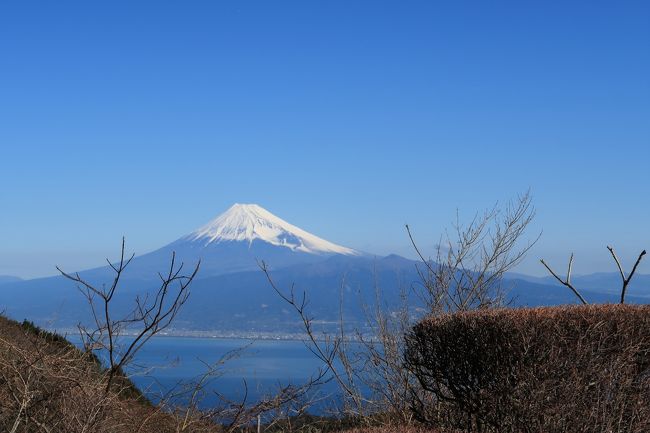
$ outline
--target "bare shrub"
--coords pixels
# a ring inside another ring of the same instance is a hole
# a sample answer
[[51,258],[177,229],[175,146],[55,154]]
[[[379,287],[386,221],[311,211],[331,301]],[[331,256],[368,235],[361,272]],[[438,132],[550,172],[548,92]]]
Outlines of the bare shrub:
[[539,238],[524,244],[520,245],[527,228],[535,216],[535,211],[532,205],[530,193],[526,193],[509,202],[502,208],[497,205],[481,214],[477,214],[467,225],[462,224],[458,215],[452,231],[446,231],[439,241],[433,258],[425,257],[417,245],[408,226],[407,231],[414,248],[421,260],[422,265],[419,270],[421,285],[415,288],[429,313],[433,315],[450,312],[499,307],[509,302],[503,282],[503,276],[521,261]]
[[[169,327],[189,297],[189,286],[199,270],[200,262],[195,266],[190,274],[182,274],[184,264],[176,265],[175,253],[172,254],[168,271],[164,274],[159,273],[160,285],[153,296],[136,297],[134,308],[127,314],[115,319],[112,307],[121,277],[135,255],[125,260],[125,241],[122,239],[120,260],[115,264],[107,259],[108,264],[115,273],[112,283],[108,286],[96,287],[81,277],[78,273],[68,274],[57,267],[62,275],[78,284],[78,288],[88,301],[94,323],[90,325],[79,324],[78,326],[85,351],[107,353],[108,361],[106,392],[109,391],[116,376],[122,376],[126,367],[133,359],[136,354],[150,338]],[[135,330],[135,334],[129,343],[122,342],[125,333],[130,330]]]
[[650,430],[650,306],[603,305],[593,306],[479,311],[430,317],[417,324],[408,336],[407,363],[425,391],[435,396],[436,405],[424,405],[416,400],[413,405],[418,419],[430,425],[450,425],[467,431],[500,432],[641,432]]
[[[168,271],[159,274],[160,282],[158,290],[135,298],[132,310],[116,318],[113,309],[113,303],[124,273],[134,257],[125,258],[125,244],[123,238],[119,262],[107,261],[114,273],[113,280],[109,286],[96,287],[78,274],[69,274],[59,269],[62,275],[75,282],[88,302],[93,320],[91,325],[78,325],[85,351],[90,354],[96,353],[107,358],[107,367],[103,374],[105,381],[104,392],[107,398],[114,393],[144,398],[126,377],[126,369],[140,349],[154,336],[170,326],[189,296],[189,288],[199,269],[200,262],[187,274],[183,274],[184,264],[176,264],[176,255],[172,253]],[[323,380],[323,374],[317,374],[304,384],[279,387],[276,391],[255,402],[248,401],[247,384],[244,380],[242,385],[246,392],[242,401],[231,401],[221,394],[208,391],[208,384],[221,375],[223,365],[239,355],[244,348],[229,353],[214,363],[205,363],[205,371],[193,380],[183,381],[160,397],[156,410],[165,414],[168,426],[173,426],[175,432],[193,432],[214,431],[218,426],[220,431],[233,432],[264,416],[284,411],[299,415],[309,406],[307,396],[310,390]],[[219,403],[211,407],[204,401],[209,396],[216,397]]]
[[403,355],[406,349],[404,335],[421,315],[414,310],[409,302],[410,289],[414,290],[427,314],[438,315],[456,311],[490,308],[507,303],[502,278],[505,273],[521,261],[535,241],[519,245],[534,215],[530,194],[526,193],[502,208],[497,205],[480,215],[476,215],[467,225],[462,224],[458,215],[452,231],[446,233],[439,243],[434,260],[426,257],[418,247],[408,225],[407,232],[421,261],[418,271],[421,281],[415,288],[390,288],[401,291],[402,304],[386,310],[382,302],[383,288],[376,287],[376,298],[374,306],[364,306],[366,313],[366,326],[373,334],[369,336],[357,328],[348,329],[341,314],[338,333],[332,334],[319,333],[314,328],[314,318],[307,312],[308,300],[305,292],[296,295],[293,287],[284,291],[275,285],[266,264],[260,264],[272,287],[285,302],[292,307],[301,320],[307,336],[306,345],[324,364],[340,388],[343,398],[343,407],[338,408],[338,415],[355,418],[363,425],[409,425],[413,423],[412,399],[416,398],[424,404],[433,404],[432,395],[421,391],[418,381],[404,365]]
[[32,326],[22,326],[0,316],[0,431],[16,433],[21,432],[73,433],[92,432],[172,432],[174,424],[172,419],[144,401],[129,397],[115,383],[110,393],[105,393],[106,377],[93,354],[81,352],[61,338],[40,330]]
[[383,427],[363,428],[359,428],[351,430],[346,430],[342,433],[458,433],[457,430],[437,428],[433,429],[417,426],[403,426],[399,427]]
[[[637,269],[641,261],[646,254],[646,250],[641,251],[628,276],[624,271],[622,265],[612,246],[606,246],[616,264],[618,270],[622,280],[620,303],[624,305],[627,288]],[[571,254],[568,262],[566,278],[562,279],[543,259],[539,260],[542,264],[557,281],[571,290],[581,302],[583,304],[587,304],[587,301],[574,286],[571,282],[571,278],[572,274],[574,255]]]

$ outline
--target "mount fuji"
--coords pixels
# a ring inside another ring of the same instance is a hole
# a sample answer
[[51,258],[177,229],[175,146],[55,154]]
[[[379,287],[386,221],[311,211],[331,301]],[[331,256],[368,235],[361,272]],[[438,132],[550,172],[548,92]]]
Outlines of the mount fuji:
[[[317,274],[318,287],[330,287],[337,292],[340,278],[348,269],[362,267],[369,276],[374,256],[351,248],[339,245],[319,237],[289,223],[256,204],[234,204],[228,210],[192,232],[152,252],[135,257],[122,274],[119,295],[115,301],[115,307],[127,310],[134,297],[155,289],[159,283],[158,273],[167,271],[172,254],[176,254],[176,265],[183,263],[188,274],[200,260],[200,269],[193,284],[196,288],[182,316],[187,319],[183,325],[188,328],[215,326],[221,323],[203,319],[216,314],[227,323],[241,311],[250,309],[251,298],[265,305],[275,304],[274,294],[259,267],[259,262],[264,261],[272,272],[287,278],[295,275],[297,283],[305,282]],[[29,317],[37,322],[56,321],[61,326],[68,326],[80,320],[87,309],[73,282],[61,276],[50,277],[3,284],[0,293],[0,308],[16,318]],[[96,286],[110,283],[115,275],[110,265],[77,272],[83,279]],[[330,290],[321,290],[326,298],[337,299]],[[201,324],[197,324],[197,309],[201,309]]]
[[256,204],[235,204],[224,213],[189,235],[181,239],[181,241],[200,242],[206,246],[226,242],[246,242],[251,246],[254,241],[259,240],[273,245],[287,248],[293,251],[319,255],[328,254],[359,255],[357,251],[331,243],[288,223]]
[[135,259],[133,265],[138,277],[143,278],[147,275],[156,274],[170,257],[173,252],[187,264],[201,260],[201,278],[235,272],[258,270],[258,261],[265,261],[272,269],[321,261],[333,256],[361,257],[367,254],[328,241],[301,229],[289,223],[256,204],[234,204],[225,212],[198,229],[160,249]]
[[[415,261],[394,255],[379,257],[330,242],[293,225],[255,204],[236,204],[203,226],[157,250],[134,258],[122,275],[120,287],[113,304],[116,315],[126,314],[132,309],[135,296],[145,296],[160,285],[158,273],[168,270],[172,253],[176,254],[176,264],[184,263],[188,274],[200,259],[201,267],[191,287],[191,296],[175,321],[175,328],[181,331],[215,331],[219,333],[268,333],[274,335],[300,329],[300,323],[270,286],[258,263],[264,260],[277,286],[285,290],[294,286],[298,293],[305,291],[310,302],[310,313],[323,324],[338,324],[340,307],[351,323],[363,323],[372,306],[381,304],[382,308],[400,308],[403,293],[413,294],[411,288],[422,284]],[[77,323],[90,320],[88,306],[71,281],[61,276],[0,283],[0,310],[17,319],[29,318],[42,326],[68,329]],[[508,278],[513,283],[510,295],[514,297],[516,305],[549,305],[576,302],[568,291],[542,279],[532,280],[513,275]],[[115,275],[109,265],[79,272],[82,278],[95,285],[109,284]],[[611,294],[583,292],[593,301],[611,301]],[[377,298],[378,286],[383,294],[381,299]],[[629,298],[632,303],[646,300]]]

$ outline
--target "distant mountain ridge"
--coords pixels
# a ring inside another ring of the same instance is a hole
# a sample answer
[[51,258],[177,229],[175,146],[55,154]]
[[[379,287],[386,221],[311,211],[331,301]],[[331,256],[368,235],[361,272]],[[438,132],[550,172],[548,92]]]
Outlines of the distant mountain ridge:
[[[157,281],[158,272],[166,271],[169,266],[172,253],[176,254],[177,264],[183,263],[186,270],[201,261],[199,278],[205,278],[230,273],[259,270],[258,261],[265,261],[273,269],[301,264],[314,263],[336,255],[351,257],[370,256],[370,255],[323,239],[289,223],[256,204],[235,204],[205,225],[159,249],[135,257],[123,275],[124,280],[138,282]],[[81,276],[97,284],[109,281],[113,273],[109,265],[78,272]],[[44,278],[50,282],[58,277]]]
[[[174,324],[178,329],[201,330],[246,330],[281,334],[300,326],[296,317],[288,312],[287,307],[272,289],[258,265],[258,261],[265,261],[279,286],[287,291],[294,283],[298,293],[307,292],[312,314],[324,323],[337,323],[340,304],[351,322],[362,323],[368,311],[365,307],[380,302],[384,308],[396,309],[402,301],[402,290],[412,293],[411,288],[420,284],[416,261],[395,255],[379,257],[330,242],[293,225],[255,204],[235,204],[205,225],[159,249],[135,258],[125,272],[114,306],[120,312],[128,312],[136,295],[155,289],[159,283],[158,273],[168,269],[172,252],[176,253],[177,265],[183,262],[188,272],[201,259],[201,269],[191,287],[192,295]],[[28,318],[48,327],[67,327],[88,319],[88,309],[84,299],[70,280],[59,276],[3,283],[0,276],[0,310],[17,319]],[[576,302],[574,294],[551,279],[509,273],[505,278],[516,306],[556,305]],[[574,282],[590,302],[616,302],[620,283],[618,273],[574,277]],[[629,289],[628,302],[650,303],[650,275],[636,275]],[[79,272],[83,278],[97,285],[109,283],[115,275],[109,266]],[[383,295],[378,300],[376,288],[380,288]]]
[[[579,275],[572,275],[572,284],[579,290],[585,290],[593,292],[612,294],[620,293],[622,285],[622,281],[619,272],[600,272],[596,273]],[[635,273],[628,287],[628,293],[643,297],[650,296],[650,274]],[[506,278],[512,280],[519,280],[537,284],[561,287],[561,284],[552,276],[537,277],[516,273],[507,273]]]
[[148,271],[171,256],[172,250],[187,263],[201,260],[201,278],[224,274],[258,269],[258,261],[263,260],[274,269],[300,264],[317,262],[332,256],[359,257],[368,254],[333,243],[292,225],[256,204],[235,204],[226,211],[202,227],[162,248],[137,258],[133,267],[141,266],[144,262]]
[[[205,225],[157,250],[134,258],[122,275],[119,296],[115,300],[115,305],[126,309],[136,294],[154,289],[159,282],[158,273],[166,271],[169,267],[172,254],[176,254],[176,267],[182,263],[187,273],[191,272],[196,263],[201,262],[200,270],[196,281],[232,274],[249,272],[260,273],[259,262],[263,261],[273,270],[312,264],[339,257],[343,261],[371,257],[370,255],[326,240],[297,227],[276,216],[259,205],[251,204],[235,204]],[[19,318],[29,317],[35,320],[77,322],[85,309],[84,301],[71,281],[61,276],[55,276],[20,282],[7,283],[0,292],[0,309],[4,307],[8,313]],[[83,279],[99,287],[111,281],[115,274],[109,265],[78,272]],[[216,303],[227,298],[245,305],[249,300],[243,298],[241,291],[219,291],[217,299],[216,292],[220,287],[214,290],[209,302]]]

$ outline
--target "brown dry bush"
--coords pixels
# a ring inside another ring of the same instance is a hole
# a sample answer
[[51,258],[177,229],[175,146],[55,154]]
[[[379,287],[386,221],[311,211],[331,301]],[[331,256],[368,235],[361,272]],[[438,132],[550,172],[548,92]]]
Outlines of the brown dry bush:
[[431,396],[421,393],[416,379],[404,366],[405,334],[424,312],[434,315],[483,308],[491,308],[507,304],[502,276],[520,262],[537,240],[524,242],[526,230],[535,214],[530,193],[526,193],[501,206],[497,204],[484,212],[475,214],[468,222],[463,222],[458,213],[452,228],[441,237],[432,260],[416,244],[411,228],[406,225],[407,233],[421,261],[416,268],[420,280],[412,286],[391,288],[399,293],[401,304],[388,306],[384,302],[384,288],[375,286],[375,304],[362,304],[366,316],[362,329],[346,324],[340,308],[338,332],[321,334],[314,325],[314,317],[309,315],[307,293],[296,293],[293,286],[284,290],[275,284],[265,263],[261,262],[260,267],[265,272],[271,286],[278,294],[298,315],[307,336],[306,345],[322,362],[341,391],[342,405],[332,409],[336,415],[358,420],[359,425],[370,427],[380,425],[390,429],[413,425],[413,417],[409,402],[410,396],[417,395],[421,401],[429,401]]
[[[123,239],[119,261],[106,260],[114,272],[112,283],[100,286],[93,285],[77,274],[60,273],[74,282],[87,300],[93,321],[88,325],[78,325],[84,350],[80,351],[61,336],[41,329],[26,320],[22,325],[4,318],[0,323],[0,430],[13,433],[37,431],[50,432],[186,432],[191,433],[239,431],[262,417],[275,420],[274,415],[289,412],[297,416],[303,414],[309,403],[308,397],[312,388],[317,386],[323,378],[317,374],[300,386],[285,386],[256,402],[231,401],[217,393],[220,402],[214,407],[206,408],[203,400],[209,392],[205,385],[221,374],[221,365],[238,354],[235,350],[213,364],[206,363],[206,371],[196,379],[180,383],[160,397],[157,405],[153,406],[134,385],[125,374],[138,351],[153,337],[169,327],[189,296],[189,287],[199,269],[198,263],[188,275],[182,274],[183,264],[178,264],[173,252],[167,272],[160,274],[160,285],[157,290],[134,299],[134,306],[128,314],[116,317],[113,306],[116,292],[120,292],[121,276],[134,257],[127,258]],[[105,359],[105,365],[97,358],[101,354]]]
[[347,430],[343,433],[458,433],[458,430],[444,429],[430,429],[422,427],[414,426],[401,426],[399,427],[387,427],[365,428],[360,428],[351,430]]
[[[106,393],[107,371],[100,366],[93,354],[81,352],[61,337],[0,317],[0,431],[13,433],[42,432],[56,433],[107,432],[124,433],[128,432],[161,433],[177,431],[177,420],[169,414],[162,413],[160,409],[151,405],[138,394],[128,380],[122,377],[115,381],[110,391]],[[210,431],[205,424],[191,431]],[[212,424],[209,429],[217,431]]]
[[426,391],[435,397],[436,404],[427,404],[414,397],[412,403],[417,418],[430,425],[449,425],[469,431],[506,432],[650,432],[650,306],[600,305],[546,308],[486,310],[431,317],[417,324],[407,337],[406,362]]

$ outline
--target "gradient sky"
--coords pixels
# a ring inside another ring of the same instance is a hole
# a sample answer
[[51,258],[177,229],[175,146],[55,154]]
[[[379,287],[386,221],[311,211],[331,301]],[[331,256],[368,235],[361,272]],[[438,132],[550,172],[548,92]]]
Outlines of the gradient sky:
[[[413,257],[403,226],[409,222],[424,249],[431,248],[458,211],[465,216],[531,188],[538,214],[530,238],[543,229],[543,236],[519,271],[543,275],[537,259],[543,256],[559,268],[572,250],[576,253],[575,273],[615,270],[604,245],[613,243],[627,262],[650,242],[650,1],[614,1],[448,2],[426,1],[188,1],[37,2],[26,0],[0,3],[0,273],[29,277],[54,274],[55,263],[72,270],[99,265],[107,255],[116,256],[122,234],[134,252],[145,253],[192,231],[236,202],[257,203],[290,222],[334,242],[379,254],[394,252]],[[650,265],[645,262],[639,272],[650,273]]]

